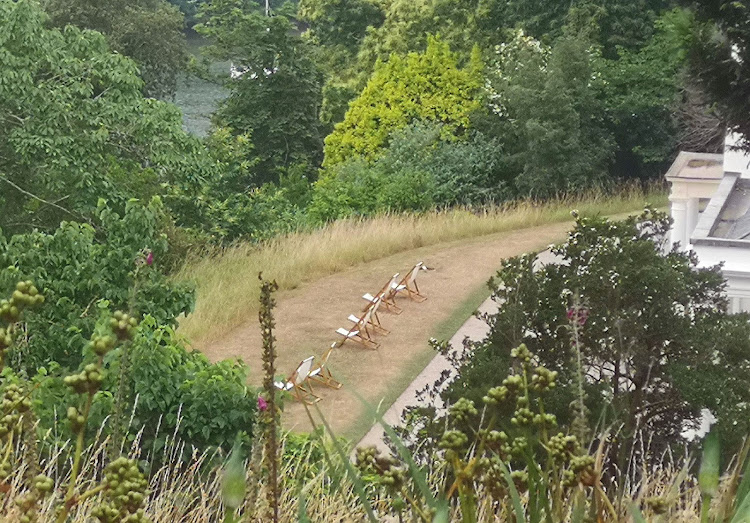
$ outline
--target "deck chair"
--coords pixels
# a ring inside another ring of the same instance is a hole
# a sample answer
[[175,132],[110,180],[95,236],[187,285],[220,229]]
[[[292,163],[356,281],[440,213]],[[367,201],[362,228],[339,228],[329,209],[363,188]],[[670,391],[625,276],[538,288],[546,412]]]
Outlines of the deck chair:
[[279,389],[285,391],[290,392],[295,399],[310,405],[321,399],[314,393],[309,379],[313,365],[314,355],[301,362],[295,371],[283,382],[275,382],[275,386]]
[[338,346],[342,346],[348,340],[354,341],[362,345],[367,348],[376,349],[380,346],[372,338],[369,328],[374,307],[379,303],[380,298],[376,298],[375,303],[366,309],[360,317],[355,317],[357,321],[350,329],[342,328],[337,329],[336,333],[344,337]]
[[374,296],[368,293],[361,297],[369,302],[367,307],[371,306],[377,296],[381,297],[383,304],[387,310],[395,312],[397,314],[401,314],[402,309],[395,304],[395,289],[398,284],[400,274],[396,273],[384,287]]
[[421,294],[416,282],[416,277],[420,270],[429,270],[424,264],[423,262],[418,262],[408,274],[399,282],[395,288],[394,295],[406,291],[409,298],[415,301],[420,302],[426,301],[427,297]]
[[[383,301],[382,296],[380,299],[376,299],[369,307],[365,309],[365,313],[369,310],[369,319],[367,325],[371,327],[375,330],[387,335],[391,332],[384,328],[381,323],[377,312]],[[347,318],[352,322],[356,324],[361,321],[361,317],[352,314]]]
[[340,382],[334,379],[327,365],[328,360],[337,343],[333,343],[323,356],[321,362],[316,367],[311,370],[309,378],[320,382],[326,386],[335,389],[339,389],[343,386]]

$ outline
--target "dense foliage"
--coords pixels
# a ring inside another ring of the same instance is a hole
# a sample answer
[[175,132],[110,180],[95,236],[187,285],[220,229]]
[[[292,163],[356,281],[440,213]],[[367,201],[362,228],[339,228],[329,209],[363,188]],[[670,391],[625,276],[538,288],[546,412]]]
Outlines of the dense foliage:
[[698,32],[703,37],[696,40],[693,50],[693,72],[705,87],[711,100],[718,104],[730,127],[741,135],[741,146],[750,147],[750,126],[746,117],[750,106],[750,84],[747,79],[750,56],[750,6],[746,1],[712,0],[696,0],[694,3],[705,24],[698,27]]
[[185,67],[187,60],[183,15],[165,0],[114,0],[104,2],[100,0],[41,0],[52,24],[61,29],[69,25],[100,32],[106,36],[109,46],[114,50],[133,59],[138,65],[140,74],[144,81],[144,95],[166,99],[174,97],[178,73]]
[[460,69],[446,42],[431,38],[424,53],[410,53],[405,58],[395,55],[378,67],[359,97],[352,103],[343,120],[326,139],[325,156],[325,165],[331,166],[356,156],[369,160],[377,156],[391,134],[416,120],[423,120],[443,123],[445,133],[459,133],[470,126],[470,115],[480,107],[478,96],[481,79],[480,72],[481,64],[477,55],[467,69]]
[[[445,396],[453,401],[463,397],[479,400],[488,385],[496,385],[497,368],[506,368],[513,348],[524,342],[544,366],[558,373],[556,395],[545,404],[549,412],[556,413],[561,420],[570,420],[569,404],[577,398],[580,372],[590,419],[622,425],[619,467],[625,466],[630,442],[640,432],[648,433],[654,450],[675,441],[687,428],[696,428],[704,408],[715,414],[724,441],[733,449],[748,430],[746,421],[748,366],[746,354],[750,351],[750,328],[747,315],[728,315],[724,280],[718,268],[698,268],[696,257],[665,245],[670,219],[661,213],[649,210],[639,217],[619,222],[579,217],[567,241],[553,250],[561,262],[534,270],[534,255],[510,259],[492,281],[495,299],[501,304],[499,312],[488,318],[491,328],[488,338],[477,344]],[[567,325],[577,322],[575,335]],[[580,368],[575,351],[580,351]]]
[[[23,375],[35,376],[39,386],[34,395],[37,415],[43,427],[55,427],[60,414],[58,406],[70,401],[71,393],[61,381],[65,373],[84,367],[92,360],[88,341],[101,332],[103,321],[112,309],[129,310],[136,318],[144,318],[131,345],[114,349],[104,360],[104,368],[111,371],[111,377],[103,381],[101,392],[94,397],[91,411],[92,435],[112,412],[118,386],[128,390],[124,397],[136,402],[123,410],[127,416],[132,410],[134,432],[146,427],[141,437],[145,448],[158,452],[167,438],[177,433],[183,440],[200,448],[212,446],[230,447],[237,433],[251,431],[255,408],[254,395],[246,388],[247,370],[241,363],[229,361],[212,364],[202,354],[188,351],[169,326],[176,326],[177,316],[191,312],[194,296],[191,287],[169,281],[160,268],[168,247],[166,237],[160,232],[164,209],[159,199],[155,199],[147,206],[131,201],[122,216],[111,210],[104,201],[100,202],[97,230],[87,224],[64,222],[52,233],[36,232],[7,238],[0,235],[0,292],[7,295],[19,280],[30,279],[44,291],[46,305],[27,312],[25,318],[26,333],[5,356],[5,364]],[[68,432],[56,426],[57,433],[64,437]],[[129,350],[127,364],[123,364],[124,350]],[[124,372],[123,382],[117,377]]]
[[198,141],[182,131],[179,112],[173,105],[143,97],[135,62],[110,51],[102,34],[69,26],[62,30],[45,28],[43,13],[32,0],[16,2],[5,0],[0,3],[0,22],[6,30],[0,40],[0,116],[5,123],[0,131],[0,200],[0,227],[9,232],[27,231],[34,227],[54,230],[63,219],[94,223],[99,198],[105,197],[120,213],[130,198],[136,197],[148,200],[153,195],[163,193],[192,193],[209,170],[205,152]]
[[215,116],[216,122],[238,134],[247,134],[253,142],[252,157],[256,163],[252,182],[257,185],[271,181],[278,182],[280,175],[290,168],[300,164],[310,171],[320,163],[322,138],[319,114],[321,101],[322,77],[313,59],[309,44],[294,33],[292,22],[283,15],[268,17],[254,10],[242,10],[243,2],[239,0],[217,0],[205,6],[201,13],[203,23],[195,27],[213,43],[207,51],[213,58],[230,61],[235,72],[228,82],[231,92]]

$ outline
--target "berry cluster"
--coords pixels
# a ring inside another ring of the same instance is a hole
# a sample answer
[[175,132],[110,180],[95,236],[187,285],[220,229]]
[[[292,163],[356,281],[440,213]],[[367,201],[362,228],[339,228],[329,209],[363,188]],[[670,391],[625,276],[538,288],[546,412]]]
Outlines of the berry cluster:
[[103,523],[145,523],[149,521],[144,512],[143,505],[147,495],[148,482],[140,471],[135,461],[121,456],[109,464],[105,470],[105,477],[103,483],[105,500],[92,510],[92,515]]
[[132,339],[135,333],[136,328],[138,324],[137,319],[121,311],[116,311],[110,321],[110,327],[117,337],[121,340],[125,340]]
[[90,342],[90,346],[93,352],[98,356],[103,356],[113,349],[116,341],[114,337],[110,335],[98,336],[100,335],[92,335]]
[[67,376],[64,379],[64,383],[72,388],[76,393],[83,394],[92,394],[98,391],[104,378],[104,371],[98,364],[91,363],[86,365],[80,373]]
[[478,411],[474,405],[473,401],[466,398],[461,398],[449,408],[449,414],[458,422],[467,421],[478,414]]
[[[448,409],[447,426],[438,444],[452,470],[455,483],[451,491],[472,490],[480,483],[496,500],[508,496],[508,473],[517,491],[523,492],[529,488],[529,457],[537,462],[535,474],[550,474],[549,479],[567,487],[595,485],[596,480],[595,459],[584,453],[576,436],[549,432],[557,427],[556,416],[544,411],[543,395],[555,389],[558,373],[541,366],[534,366],[535,357],[524,344],[510,351],[515,361],[510,374],[502,381],[502,385],[489,389],[483,398],[484,412],[479,413],[472,401],[462,397]],[[496,423],[505,423],[505,431],[499,429]],[[509,414],[509,408],[514,404],[513,414]],[[472,425],[479,420],[479,426]]]
[[31,407],[31,400],[26,396],[18,385],[12,383],[4,387],[1,405],[4,414],[0,420],[0,439],[4,439],[9,433],[20,431],[21,426],[19,422],[23,413],[28,411]]
[[24,308],[36,306],[44,303],[44,297],[33,284],[31,281],[24,281],[17,284],[10,300],[4,299],[0,301],[0,318],[7,323],[12,324],[18,322]]
[[360,447],[356,449],[356,458],[355,463],[359,470],[366,474],[375,475],[378,479],[379,483],[393,492],[397,492],[404,486],[406,479],[406,473],[404,469],[396,459],[390,456],[382,455],[379,450],[372,446]]
[[33,523],[38,521],[38,502],[48,494],[51,493],[54,486],[54,481],[50,478],[44,475],[37,475],[32,481],[32,488],[28,491],[15,499],[15,505],[20,508],[21,514],[18,520],[21,523]]

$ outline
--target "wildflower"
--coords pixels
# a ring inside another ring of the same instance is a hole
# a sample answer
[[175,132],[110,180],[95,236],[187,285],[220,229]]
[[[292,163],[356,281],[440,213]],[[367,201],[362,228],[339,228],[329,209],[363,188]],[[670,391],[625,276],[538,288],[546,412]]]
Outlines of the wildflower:
[[268,409],[268,404],[266,400],[262,396],[258,396],[258,401],[257,399],[258,407],[259,411],[264,412]]
[[151,266],[153,263],[153,252],[151,251],[149,251],[146,257],[146,265]]
[[579,326],[583,326],[586,322],[588,317],[588,310],[585,308],[576,308],[574,307],[567,310],[567,319],[572,322],[575,321]]

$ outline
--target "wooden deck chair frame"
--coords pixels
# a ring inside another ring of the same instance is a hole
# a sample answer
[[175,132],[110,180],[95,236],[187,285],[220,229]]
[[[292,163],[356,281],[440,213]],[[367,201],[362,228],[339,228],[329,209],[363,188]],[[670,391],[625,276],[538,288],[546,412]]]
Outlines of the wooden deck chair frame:
[[[389,335],[390,331],[384,328],[377,313],[378,309],[383,303],[383,298],[376,300],[369,305],[371,306],[365,308],[364,312],[365,314],[369,312],[369,319],[366,323],[375,330],[383,334]],[[355,324],[360,322],[361,318],[351,314],[348,319]]]
[[342,328],[337,329],[336,333],[343,337],[343,339],[338,346],[342,346],[346,341],[351,340],[356,342],[367,348],[374,349],[378,348],[379,344],[374,341],[368,327],[370,323],[373,308],[381,299],[376,297],[376,301],[372,306],[368,307],[349,330]]
[[310,372],[310,379],[315,380],[332,389],[339,389],[342,387],[342,383],[338,381],[333,377],[327,364],[331,354],[336,347],[336,343],[333,343],[323,356],[320,363]]
[[279,389],[290,392],[294,398],[301,402],[311,405],[322,399],[314,393],[310,379],[310,374],[313,366],[314,356],[311,356],[302,361],[291,375],[283,382],[276,382],[275,385]]
[[399,280],[399,273],[395,273],[392,277],[380,291],[376,294],[374,296],[368,293],[361,297],[369,302],[367,306],[363,310],[372,305],[376,297],[380,296],[383,303],[382,304],[387,310],[395,313],[396,314],[400,314],[404,311],[395,303],[396,288]]
[[406,291],[409,298],[415,301],[420,302],[426,301],[427,297],[421,294],[416,281],[416,277],[420,270],[427,270],[423,262],[419,262],[410,270],[398,284],[395,290],[395,293]]

